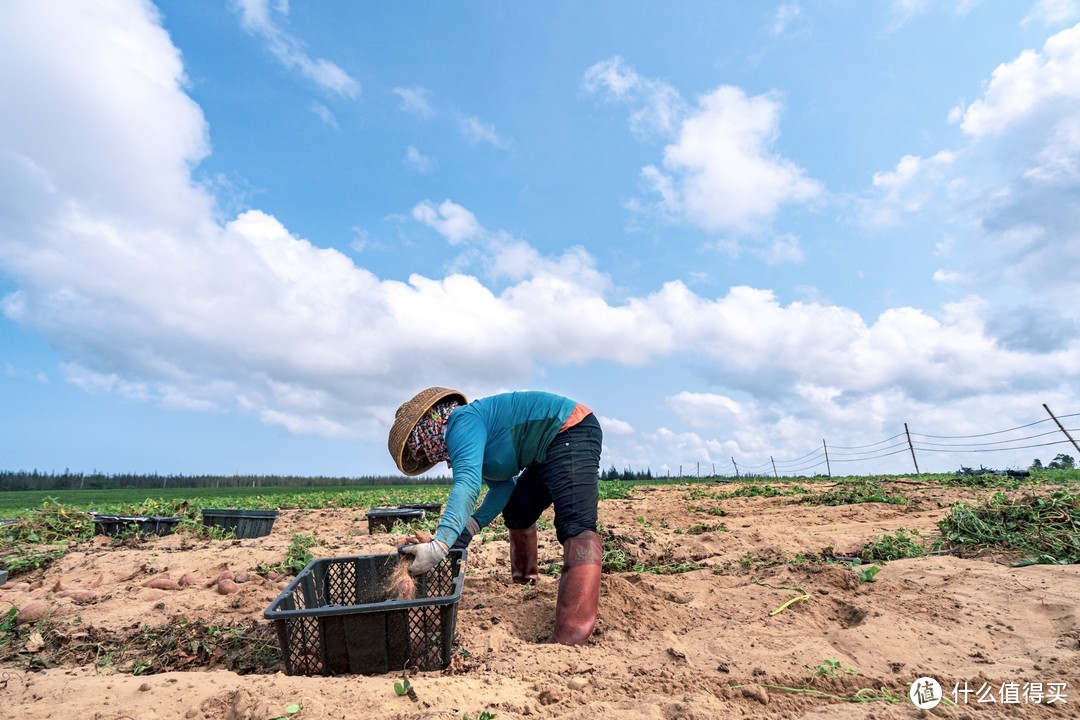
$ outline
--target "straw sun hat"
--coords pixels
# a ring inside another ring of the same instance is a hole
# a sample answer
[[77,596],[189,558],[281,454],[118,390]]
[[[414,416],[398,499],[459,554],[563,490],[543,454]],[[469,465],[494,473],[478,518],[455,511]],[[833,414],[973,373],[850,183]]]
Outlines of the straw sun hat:
[[416,424],[432,407],[446,399],[457,399],[463,405],[468,402],[464,394],[458,391],[441,387],[432,387],[424,390],[400,406],[389,434],[388,449],[398,468],[402,473],[408,476],[420,475],[433,467],[437,463],[429,462],[426,458],[422,461],[411,454],[405,457],[405,445]]

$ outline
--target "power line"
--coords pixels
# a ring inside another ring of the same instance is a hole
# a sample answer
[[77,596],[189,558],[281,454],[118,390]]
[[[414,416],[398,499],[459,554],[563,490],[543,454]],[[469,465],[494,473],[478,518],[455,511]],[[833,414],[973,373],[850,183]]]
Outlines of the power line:
[[823,451],[819,448],[817,448],[802,456],[789,460],[778,460],[775,462],[782,463],[788,463],[797,462]]
[[1057,434],[1057,431],[1052,430],[1047,432],[1034,435],[993,442],[981,443],[963,443],[954,445],[945,443],[920,443],[915,447],[922,448],[925,446],[947,447],[973,447],[997,445],[1028,440],[1033,440],[1038,438]]
[[1045,443],[1011,447],[993,448],[988,448],[964,450],[951,449],[947,450],[941,450],[925,448],[926,451],[933,452],[947,452],[966,453],[989,452],[996,452],[1012,450],[1046,447],[1057,445],[1070,444],[1068,440],[1062,440]]
[[816,451],[792,460],[775,460],[774,462],[779,465],[784,465],[797,464],[807,460],[815,456],[821,457],[824,463],[824,454],[823,449],[819,449]]
[[[962,441],[1006,435],[1051,422],[1045,419],[1001,430],[965,435],[939,435],[910,431],[905,422],[905,431],[872,443],[851,446],[833,445],[817,447],[802,455],[789,459],[779,459],[770,454],[769,461],[756,464],[739,461],[734,457],[721,464],[711,461],[714,474],[740,475],[740,470],[745,474],[754,474],[771,469],[773,474],[795,475],[824,466],[828,467],[829,461],[840,463],[864,462],[882,459],[910,451],[917,473],[918,467],[915,451],[938,453],[970,453],[1011,451],[1059,446],[1073,441],[1069,432],[1080,432],[1061,424],[1059,419],[1080,417],[1080,413],[1055,416],[1050,413],[1059,428],[1038,433],[983,442],[933,442],[931,440]],[[1060,430],[1070,440],[1054,440],[1046,442],[1029,442],[1056,435]],[[919,438],[919,442],[913,442],[912,437]],[[700,461],[696,461],[700,474]]]
[[951,436],[928,435],[914,432],[910,433],[914,436],[925,437],[937,439],[961,439],[985,437],[1007,433],[1045,423],[1050,422],[1050,419],[1045,419],[1008,429],[973,435]]
[[877,455],[864,457],[860,458],[842,459],[831,458],[833,462],[858,462],[862,461],[882,458],[906,452],[908,449],[905,445],[899,449]]
[[904,433],[898,433],[898,434],[880,441],[866,445],[854,446],[850,446],[830,445],[830,448],[844,449],[853,450],[872,447],[877,445],[886,443],[901,437],[904,437]]
[[[874,453],[890,450],[897,448],[907,449],[909,445],[905,442],[893,445],[873,451]],[[830,457],[841,456],[864,455],[867,453],[838,453],[833,450],[833,446],[830,446]],[[895,453],[886,453],[890,455]]]

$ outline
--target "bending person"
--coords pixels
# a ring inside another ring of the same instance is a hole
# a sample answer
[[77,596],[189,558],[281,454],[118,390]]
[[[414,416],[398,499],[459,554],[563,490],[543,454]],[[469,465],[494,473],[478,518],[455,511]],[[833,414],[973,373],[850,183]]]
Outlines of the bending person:
[[[563,548],[563,564],[558,591],[552,641],[569,645],[585,644],[595,627],[600,594],[601,540],[597,533],[598,481],[602,440],[601,425],[588,407],[562,396],[535,391],[498,394],[469,402],[461,392],[434,386],[419,393],[399,408],[389,435],[389,450],[399,470],[407,476],[420,475],[444,460],[452,470],[452,488],[433,541],[400,547],[399,552],[413,556],[410,572],[416,576],[428,572],[448,554],[450,547],[465,547],[479,530],[501,513],[509,531],[512,578],[515,583],[532,584],[538,580],[536,520],[553,504],[556,535]],[[483,482],[489,487],[481,506],[476,506]]]

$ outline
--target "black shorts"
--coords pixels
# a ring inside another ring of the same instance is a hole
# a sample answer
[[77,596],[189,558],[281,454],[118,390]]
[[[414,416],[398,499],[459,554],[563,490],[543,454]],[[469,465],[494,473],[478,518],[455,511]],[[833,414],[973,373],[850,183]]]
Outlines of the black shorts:
[[599,422],[593,414],[589,414],[578,423],[557,435],[548,447],[544,461],[527,467],[517,479],[515,489],[503,510],[503,518],[508,529],[524,529],[530,527],[548,507],[554,505],[556,534],[560,543],[585,531],[596,531],[600,458],[603,434]]

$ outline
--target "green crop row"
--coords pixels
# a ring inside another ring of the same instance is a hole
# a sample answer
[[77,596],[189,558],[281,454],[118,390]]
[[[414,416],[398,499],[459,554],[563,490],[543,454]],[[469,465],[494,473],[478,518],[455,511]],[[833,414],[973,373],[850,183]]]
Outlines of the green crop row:
[[445,502],[450,485],[421,486],[376,486],[359,489],[315,487],[309,488],[286,487],[220,488],[185,488],[45,491],[12,491],[0,493],[0,517],[16,517],[39,508],[46,502],[57,502],[74,509],[113,514],[168,514],[166,510],[184,504],[196,508],[269,509],[390,506],[410,502]]

